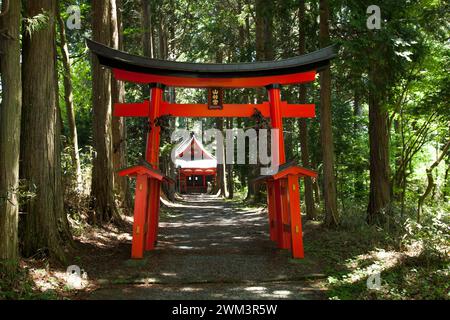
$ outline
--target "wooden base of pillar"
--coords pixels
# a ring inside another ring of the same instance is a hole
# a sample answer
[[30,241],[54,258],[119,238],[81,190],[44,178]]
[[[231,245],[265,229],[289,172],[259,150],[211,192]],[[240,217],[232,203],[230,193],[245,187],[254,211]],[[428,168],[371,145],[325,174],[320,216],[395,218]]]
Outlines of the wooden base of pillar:
[[276,227],[277,223],[275,209],[275,196],[273,183],[274,182],[270,181],[267,184],[267,199],[268,207],[269,221],[270,239],[276,243],[278,238],[277,233],[277,229]]
[[292,254],[293,258],[304,258],[304,250],[303,243],[302,226],[300,204],[300,196],[298,178],[297,176],[288,175],[288,182],[289,190],[288,190],[290,210],[290,221],[292,245]]
[[144,242],[146,234],[145,233],[145,228],[147,208],[148,186],[148,180],[147,176],[143,175],[139,175],[137,178],[136,185],[135,203],[134,210],[134,218],[132,240],[132,250],[131,257],[134,259],[142,259],[144,254]]
[[148,251],[154,250],[155,248],[159,226],[159,219],[160,197],[160,182],[156,180],[150,180],[150,187],[148,199],[149,203],[147,218],[147,233],[145,243],[145,250]]
[[280,180],[281,200],[281,205],[282,210],[281,212],[283,231],[281,239],[282,239],[282,249],[291,249],[291,237],[290,218],[290,214],[291,208],[289,204],[288,191],[287,179]]

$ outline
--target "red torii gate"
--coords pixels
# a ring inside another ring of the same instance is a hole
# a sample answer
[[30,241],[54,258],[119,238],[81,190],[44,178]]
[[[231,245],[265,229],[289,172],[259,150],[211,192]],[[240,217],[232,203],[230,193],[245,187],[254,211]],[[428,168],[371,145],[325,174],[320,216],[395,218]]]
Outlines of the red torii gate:
[[[88,47],[96,56],[101,64],[111,68],[116,79],[141,84],[149,84],[151,88],[151,99],[140,103],[119,103],[114,106],[114,116],[129,117],[147,117],[150,123],[145,158],[150,167],[143,165],[124,170],[120,174],[137,176],[138,182],[136,191],[132,249],[132,258],[142,258],[145,250],[153,250],[156,242],[158,229],[160,184],[165,178],[156,171],[159,166],[160,128],[157,124],[158,117],[167,115],[178,117],[252,117],[257,109],[265,118],[270,118],[272,129],[279,129],[279,141],[278,141],[280,169],[278,173],[265,179],[268,185],[268,199],[271,239],[277,242],[278,247],[292,249],[293,258],[303,258],[303,251],[298,178],[304,176],[316,176],[314,172],[296,166],[282,167],[286,163],[283,130],[283,118],[315,118],[315,104],[289,104],[281,99],[281,85],[303,84],[315,81],[317,72],[329,65],[331,59],[336,56],[336,48],[331,46],[306,55],[280,61],[231,64],[210,64],[188,63],[151,59],[122,52],[93,41],[87,40]],[[268,91],[269,101],[261,104],[221,104],[219,100],[208,104],[179,104],[165,102],[163,98],[165,86],[215,89],[265,87]]]

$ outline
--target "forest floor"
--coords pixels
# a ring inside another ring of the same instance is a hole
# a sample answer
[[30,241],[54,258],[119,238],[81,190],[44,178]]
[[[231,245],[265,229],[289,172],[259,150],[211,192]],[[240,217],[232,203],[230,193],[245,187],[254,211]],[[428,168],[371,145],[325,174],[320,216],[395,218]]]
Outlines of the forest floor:
[[[265,208],[246,206],[244,202],[236,200],[230,201],[207,195],[184,196],[175,203],[164,202],[161,214],[160,233],[156,250],[146,253],[143,260],[130,260],[132,218],[127,217],[120,227],[110,225],[101,228],[85,226],[75,239],[75,249],[68,265],[77,265],[87,273],[87,277],[76,290],[67,286],[66,266],[50,263],[44,259],[28,259],[22,261],[22,269],[27,271],[30,291],[11,293],[10,298],[53,299],[280,299],[449,299],[449,268],[448,259],[433,261],[423,258],[418,244],[399,250],[394,241],[384,230],[375,227],[341,228],[335,230],[325,229],[320,222],[309,221],[304,224],[305,259],[293,260],[287,250],[279,250],[269,238],[267,212]],[[369,290],[366,281],[369,276],[379,274],[381,286]],[[22,283],[17,285],[23,291],[26,286]]]

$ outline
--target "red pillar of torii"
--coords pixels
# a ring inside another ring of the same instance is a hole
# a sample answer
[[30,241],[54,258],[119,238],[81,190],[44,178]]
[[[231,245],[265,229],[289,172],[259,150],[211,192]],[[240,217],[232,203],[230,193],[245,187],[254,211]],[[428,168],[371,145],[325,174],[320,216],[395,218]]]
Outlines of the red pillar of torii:
[[[145,250],[153,250],[157,239],[159,214],[160,183],[170,180],[159,172],[160,129],[157,124],[157,119],[162,116],[185,117],[252,117],[256,110],[263,116],[271,119],[271,127],[278,130],[279,171],[271,176],[265,176],[256,180],[267,184],[267,194],[270,228],[270,238],[277,243],[279,248],[290,249],[294,258],[303,258],[303,248],[298,177],[315,177],[317,173],[298,166],[286,164],[283,130],[283,118],[289,117],[300,118],[315,118],[315,106],[311,104],[289,104],[281,99],[281,85],[303,84],[314,81],[318,71],[327,66],[336,53],[336,47],[328,47],[310,54],[280,61],[237,64],[198,64],[156,60],[135,56],[116,50],[87,39],[88,46],[103,65],[112,68],[116,80],[126,81],[143,84],[151,84],[151,100],[140,103],[120,103],[114,105],[114,116],[129,117],[147,117],[150,123],[144,163],[124,170],[119,174],[135,176],[137,180],[136,189],[132,249],[132,258],[142,258]],[[208,88],[217,92],[223,88],[236,88],[267,87],[269,101],[259,104],[224,104],[220,102],[213,106],[209,104],[184,104],[168,103],[163,100],[165,86],[197,88]]]
[[[277,241],[280,248],[287,249],[288,245],[281,236],[283,233],[282,215],[283,211],[283,200],[286,201],[281,192],[281,185],[279,180],[274,182],[267,182],[268,206],[271,237],[273,241]],[[281,94],[279,85],[272,85],[268,87],[267,86],[270,105],[270,111],[271,125],[272,129],[279,129],[278,142],[279,165],[285,164],[284,134],[283,131],[283,120],[281,110]],[[269,203],[273,200],[273,204]]]
[[[162,129],[156,125],[157,118],[159,117],[161,104],[163,98],[164,86],[156,84],[151,86],[151,97],[149,109],[149,127],[150,131],[148,135],[145,160],[155,169],[159,168],[160,130]],[[153,250],[155,246],[157,238],[159,220],[160,190],[160,186],[156,180],[151,180],[148,201],[149,204],[147,217],[147,236],[145,242],[145,250]]]

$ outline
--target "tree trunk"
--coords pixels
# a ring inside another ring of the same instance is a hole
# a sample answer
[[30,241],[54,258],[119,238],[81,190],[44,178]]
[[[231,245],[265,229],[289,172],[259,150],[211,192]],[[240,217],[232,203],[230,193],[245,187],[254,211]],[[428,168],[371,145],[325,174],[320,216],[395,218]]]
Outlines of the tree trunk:
[[[307,127],[307,123],[306,119],[299,119],[300,136],[301,158],[303,167],[309,168],[311,166],[309,158],[308,135]],[[307,219],[311,220],[315,220],[317,216],[316,210],[314,202],[313,187],[312,178],[305,177],[304,181],[305,189],[305,199],[306,211]],[[306,103],[301,98],[300,99],[300,103]],[[300,93],[301,97],[304,93]]]
[[[256,0],[255,7],[255,14],[256,18],[255,22],[256,28],[256,61],[271,61],[274,59],[273,40],[273,2],[266,0]],[[248,186],[248,190],[247,199],[249,199],[253,202],[260,202],[263,198],[259,187],[255,187],[254,185],[249,183]],[[251,165],[249,181],[255,178],[259,175],[260,169],[260,165]],[[259,88],[256,91],[256,97],[259,104],[264,100],[265,95],[264,91]]]
[[274,59],[273,36],[273,2],[268,0],[256,0],[255,10],[256,12],[256,48],[257,60],[262,60],[271,61]]
[[[121,177],[118,172],[127,166],[126,150],[127,146],[126,141],[126,125],[125,118],[119,117],[112,117],[113,158],[114,182],[114,189],[122,208],[127,212],[132,208],[132,201],[129,186],[128,177]],[[122,36],[123,30],[122,19],[119,5],[122,0],[111,0],[111,46],[116,49],[123,50],[123,40]],[[112,88],[112,103],[121,103],[125,102],[125,85],[123,81],[118,81],[113,78],[111,86]]]
[[[156,54],[155,47],[156,49],[156,44],[154,40],[153,31],[154,30],[153,23],[151,7],[151,0],[141,0],[142,13],[141,22],[143,31],[142,42],[143,51],[143,55],[150,58],[156,58]],[[150,85],[142,85],[142,91],[143,99],[149,99],[150,95]],[[144,136],[144,142],[146,139],[146,132]]]
[[[256,20],[255,19],[256,32],[256,61],[271,61],[274,59],[273,38],[273,2],[266,0],[256,0],[255,7],[255,14]],[[257,87],[257,98],[259,104],[263,101],[265,95],[263,89]]]
[[[308,140],[307,120],[302,118],[298,120],[299,130],[300,142],[302,165],[307,168],[311,167],[310,166]],[[316,211],[314,203],[313,191],[312,182],[311,178],[305,176],[304,180],[305,190],[305,197],[306,211],[307,219],[312,220],[316,219]],[[305,17],[305,0],[299,0],[299,54],[301,55],[305,54],[306,48],[306,33],[305,29],[306,24]],[[299,93],[299,103],[306,103],[307,90],[305,85],[301,85]]]
[[[228,196],[229,199],[233,199],[234,195],[234,189],[233,164],[227,164],[226,169],[227,178]],[[233,119],[231,118],[230,117],[227,121],[227,127],[228,129],[232,129]]]
[[444,186],[443,197],[444,201],[445,201],[449,200],[447,199],[449,194],[450,184],[449,174],[450,172],[450,162],[447,166],[444,177],[444,182],[445,180]]
[[369,224],[375,224],[382,223],[384,219],[384,214],[388,212],[391,200],[391,196],[389,154],[389,140],[388,117],[388,113],[382,105],[382,98],[383,84],[380,78],[380,70],[377,66],[378,61],[372,60],[369,67],[369,134],[370,156],[370,189],[368,211],[367,220]]
[[[225,148],[224,144],[221,145],[217,144],[217,148],[222,148],[221,152],[217,152],[216,156],[219,163],[217,165],[217,170],[216,181],[215,185],[213,189],[213,193],[215,194],[220,191],[220,196],[225,197],[227,196],[227,184],[225,162],[226,157],[225,152]],[[216,118],[216,127],[220,132],[223,136],[224,128],[224,118]],[[216,52],[215,63],[223,63],[223,53],[221,49]],[[222,159],[218,158],[218,156],[222,156]]]
[[159,44],[159,56],[158,58],[163,60],[167,59],[167,47],[168,49],[167,41],[165,25],[162,23],[160,23],[159,26],[158,30]]
[[[321,200],[319,185],[319,179],[315,179],[312,183],[313,190],[314,196],[314,203],[315,201],[316,206],[320,206]],[[313,168],[317,168],[317,165],[314,159],[312,160],[311,161],[311,167]]]
[[[360,97],[359,90],[356,88],[355,87],[354,94],[354,108],[353,112],[354,118],[354,129],[355,133],[357,133],[363,130],[363,127],[360,121],[359,120],[360,117],[362,117],[362,109],[360,101]],[[356,83],[355,86],[357,85]]]
[[[227,189],[225,163],[225,149],[223,143],[222,145],[218,144],[217,146],[218,148],[222,148],[222,152],[218,152],[218,155],[222,154],[222,159],[217,158],[218,162],[222,162],[217,164],[217,168],[216,183],[214,188],[213,189],[213,193],[215,194],[220,191],[219,195],[223,197],[227,197]],[[224,118],[216,118],[216,127],[223,135],[224,123]]]
[[40,252],[63,261],[65,256],[63,247],[71,238],[66,214],[63,209],[63,197],[61,185],[60,156],[60,134],[58,122],[57,98],[55,85],[56,73],[56,66],[55,19],[57,2],[53,0],[38,0],[26,2],[25,15],[29,18],[44,12],[49,16],[48,22],[42,29],[34,31],[31,35],[26,32],[23,36],[23,52],[22,56],[23,66],[23,104],[21,142],[21,177],[26,180],[31,189],[35,192],[35,196],[28,202],[25,209],[26,213],[24,220],[22,239],[24,256],[30,256]]
[[65,24],[60,14],[58,5],[58,12],[57,17],[60,35],[60,40],[59,44],[61,53],[61,58],[64,70],[64,96],[67,116],[70,134],[69,141],[73,169],[75,170],[75,176],[76,188],[79,192],[82,185],[81,167],[79,152],[77,130],[76,126],[75,113],[73,98],[73,90],[71,72],[71,64],[67,42],[65,28]]
[[441,153],[441,154],[436,160],[430,167],[426,169],[427,179],[428,182],[427,185],[425,192],[420,196],[418,200],[417,217],[417,222],[421,222],[420,221],[422,214],[423,205],[427,197],[428,197],[432,190],[435,186],[433,175],[433,170],[437,167],[447,154],[447,153],[450,148],[450,141],[449,139],[444,147]]
[[[168,24],[168,31],[169,41],[166,41],[166,45],[167,59],[171,59],[176,56],[176,31],[175,24]],[[176,170],[174,162],[171,161],[171,156],[169,153],[165,153],[166,161],[167,176],[172,177],[176,177]],[[167,132],[162,136],[162,140],[164,144],[171,144],[171,139],[170,135],[175,129],[175,118],[171,118],[169,121],[169,133]],[[171,184],[163,184],[163,190],[167,196],[170,201],[175,200],[175,185]],[[176,86],[167,88],[168,95],[168,99],[170,103],[176,103]],[[174,0],[169,0],[169,12],[168,19],[173,20],[175,17],[176,6]],[[152,23],[151,14],[150,17],[150,26],[151,28]],[[150,28],[150,34],[152,29]]]
[[401,136],[401,148],[396,148],[395,157],[395,163],[398,168],[396,173],[393,177],[398,177],[398,179],[394,178],[392,179],[393,197],[399,199],[401,205],[400,216],[403,217],[405,210],[405,199],[407,184],[407,167],[401,165],[404,161],[405,142],[404,138],[403,115],[403,111],[399,110],[400,119],[394,121],[394,127],[396,135]]
[[141,0],[142,10],[142,24],[144,32],[143,33],[143,47],[144,55],[153,59],[154,55],[154,45],[153,32],[152,15],[150,3],[150,0]]
[[[364,186],[365,178],[359,173],[364,170],[364,165],[359,160],[353,167],[353,172],[354,170],[353,177],[354,175],[353,184],[353,195],[355,200],[362,200],[362,195],[365,190],[365,184]],[[363,130],[363,126],[360,120],[362,116],[361,96],[358,88],[355,88],[354,93],[354,108],[353,112],[354,118],[353,129],[355,137],[356,136],[360,135]],[[359,84],[355,83],[355,87]],[[354,77],[359,77],[359,75],[358,75]]]
[[[94,148],[96,152],[93,163],[92,184],[91,194],[95,213],[93,218],[95,224],[102,224],[111,221],[120,221],[120,216],[117,209],[114,197],[114,181],[112,139],[112,112],[111,89],[111,72],[100,65],[97,57],[93,56],[93,134]],[[111,45],[111,21],[110,12],[111,4],[110,0],[104,1],[95,0],[92,7],[93,13],[93,40],[109,46]]]
[[[9,9],[0,19],[0,61],[2,96],[2,101],[0,109],[0,263],[6,262],[5,268],[11,271],[17,266],[18,258],[18,224],[19,208],[18,199],[19,175],[20,131],[22,100],[20,53],[20,35],[21,1],[14,1],[10,3]],[[2,8],[7,8],[4,1]]]
[[[334,149],[332,127],[331,98],[331,71],[329,65],[321,74],[320,78],[321,82],[321,104],[321,114],[320,118],[321,136],[321,143],[323,162],[323,185],[324,183],[323,193],[325,208],[325,224],[330,227],[338,226],[339,221],[337,207],[337,195],[334,168]],[[329,32],[329,7],[328,0],[320,0],[320,44],[322,48],[329,44],[330,37]]]

